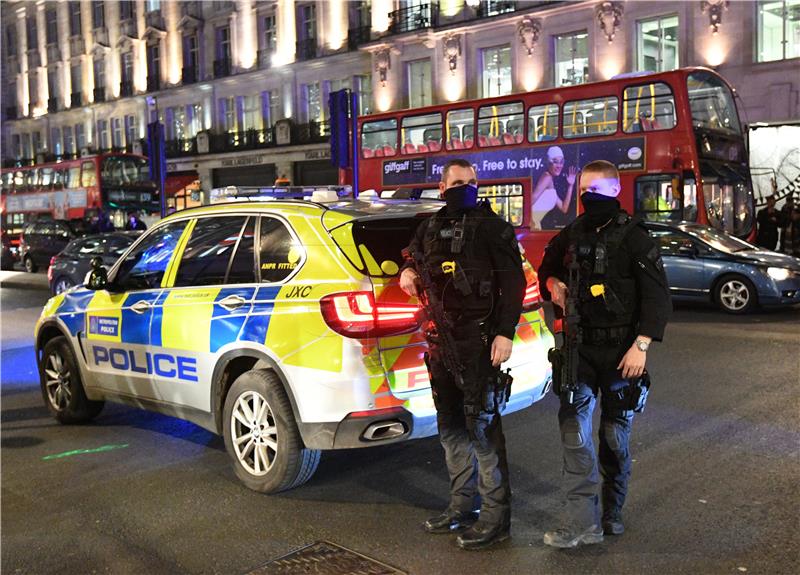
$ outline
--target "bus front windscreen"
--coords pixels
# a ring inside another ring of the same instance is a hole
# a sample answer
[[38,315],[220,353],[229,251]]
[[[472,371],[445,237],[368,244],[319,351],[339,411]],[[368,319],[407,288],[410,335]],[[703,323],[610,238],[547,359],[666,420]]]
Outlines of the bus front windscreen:
[[133,156],[110,156],[103,159],[102,165],[101,176],[102,181],[105,186],[128,186],[134,184],[144,184],[149,183],[149,172],[147,159]]
[[692,116],[692,121],[694,129],[707,130],[741,136],[741,127],[734,101],[732,92],[721,78],[711,73],[703,71],[690,73],[687,79],[687,87]]

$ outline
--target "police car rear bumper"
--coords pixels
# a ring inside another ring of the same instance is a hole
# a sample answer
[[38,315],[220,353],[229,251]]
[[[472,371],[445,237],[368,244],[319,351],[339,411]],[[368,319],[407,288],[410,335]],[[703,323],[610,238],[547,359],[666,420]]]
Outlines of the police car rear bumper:
[[325,422],[299,423],[298,427],[306,447],[312,449],[337,449],[356,448],[400,442],[410,438],[414,429],[414,418],[410,412],[401,407],[352,413],[339,422]]

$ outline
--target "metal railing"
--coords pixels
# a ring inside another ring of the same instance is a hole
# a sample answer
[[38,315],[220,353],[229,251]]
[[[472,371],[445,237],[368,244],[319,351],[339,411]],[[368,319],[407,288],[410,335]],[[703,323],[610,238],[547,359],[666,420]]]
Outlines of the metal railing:
[[317,38],[310,38],[297,41],[296,46],[296,56],[298,60],[308,60],[317,57],[318,51],[317,42]]
[[147,75],[147,91],[150,92],[159,91],[161,88],[161,78],[157,75]]
[[83,105],[82,98],[82,92],[72,92],[70,96],[70,107],[72,108],[79,107]]
[[191,66],[187,67],[183,67],[181,75],[182,84],[186,85],[189,84],[195,84],[198,80],[198,71],[196,66]]
[[105,87],[95,87],[93,90],[93,101],[97,103],[98,102],[104,102],[106,99]]
[[348,48],[351,50],[355,50],[362,44],[369,42],[371,39],[371,26],[360,26],[348,29]]
[[438,25],[439,8],[438,4],[421,4],[414,6],[407,7],[389,13],[390,22],[389,29],[389,34],[396,34],[434,27]]
[[18,115],[18,108],[15,106],[7,106],[5,109],[5,115],[6,119],[11,120],[17,119]]
[[517,8],[517,2],[514,0],[484,0],[477,6],[477,13],[478,17],[489,17],[506,13],[516,12]]
[[120,84],[120,97],[128,97],[133,96],[133,85],[132,81],[125,81],[123,80]]
[[213,64],[214,76],[216,78],[225,77],[231,75],[231,60],[227,58],[223,59],[215,60]]
[[47,104],[47,108],[49,113],[53,113],[58,111],[58,102],[57,98],[49,98]]
[[263,69],[264,68],[269,68],[271,65],[271,60],[274,53],[273,49],[259,49],[257,52],[258,67]]

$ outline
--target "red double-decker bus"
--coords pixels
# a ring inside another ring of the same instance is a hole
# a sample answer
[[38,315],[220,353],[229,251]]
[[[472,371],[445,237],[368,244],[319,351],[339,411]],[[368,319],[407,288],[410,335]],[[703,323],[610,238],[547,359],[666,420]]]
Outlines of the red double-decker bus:
[[620,169],[622,189],[619,199],[625,210],[658,220],[687,220],[707,224],[742,238],[754,238],[754,202],[744,136],[731,87],[714,71],[703,68],[688,68],[663,73],[627,74],[608,81],[373,115],[359,119],[359,191],[373,189],[385,197],[435,189],[445,163],[456,156],[469,160],[476,169],[482,198],[487,197],[496,211],[515,226],[531,261],[538,262],[550,237],[576,217],[578,210],[578,169],[592,160],[609,160]]
[[2,192],[0,196],[0,210],[4,232],[13,233],[20,230],[25,224],[35,219],[83,220],[102,211],[107,214],[116,227],[124,226],[127,212],[135,211],[146,216],[159,213],[160,205],[156,185],[150,180],[147,157],[122,153],[106,153],[57,162],[2,169],[0,173]]

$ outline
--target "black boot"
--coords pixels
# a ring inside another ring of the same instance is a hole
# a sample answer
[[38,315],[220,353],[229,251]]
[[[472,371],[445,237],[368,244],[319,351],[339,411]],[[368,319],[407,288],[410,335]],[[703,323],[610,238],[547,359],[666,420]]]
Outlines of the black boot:
[[458,512],[449,509],[439,515],[429,519],[424,522],[423,527],[428,533],[437,534],[444,534],[462,531],[466,529],[478,520],[478,515],[475,511],[467,512]]
[[510,538],[510,525],[507,521],[497,524],[490,524],[479,520],[471,527],[458,536],[457,543],[460,548],[467,550],[477,550],[485,548]]
[[619,535],[623,534],[625,529],[623,523],[621,510],[613,508],[603,511],[602,524],[604,535]]

